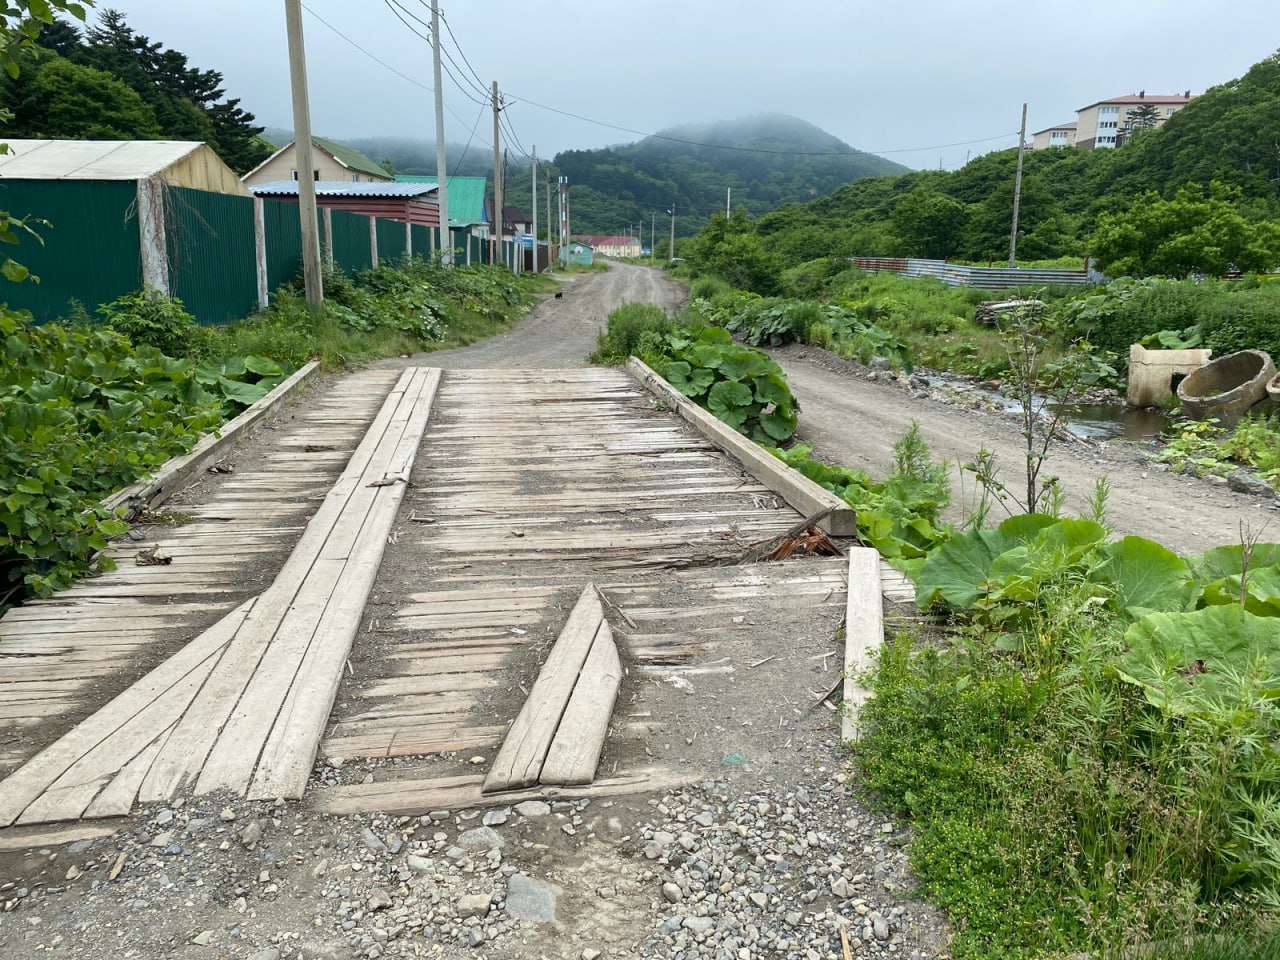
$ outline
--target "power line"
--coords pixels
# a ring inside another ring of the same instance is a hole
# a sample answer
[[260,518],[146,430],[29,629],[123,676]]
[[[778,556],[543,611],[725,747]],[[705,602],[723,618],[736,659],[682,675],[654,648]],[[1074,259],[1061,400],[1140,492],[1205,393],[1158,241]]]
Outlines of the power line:
[[476,131],[488,105],[482,104],[463,151],[459,158],[455,163],[453,173],[448,176],[456,176],[458,171],[463,163],[475,136]]
[[[448,34],[459,54],[477,82],[483,87],[484,82],[469,61],[452,31],[451,26],[442,12],[440,19],[445,25]],[[425,0],[419,0],[419,2],[425,2]]]
[[[431,42],[429,36],[421,32],[410,23],[406,16],[411,18],[429,29],[426,23],[404,8],[395,0],[383,0],[385,4],[408,30],[420,39],[429,44]],[[451,71],[445,68],[445,72],[453,83],[464,96],[477,104],[482,102],[470,91],[461,84]],[[449,58],[448,52],[442,48],[442,52]]]
[[[351,46],[378,64],[414,86],[434,94],[434,88],[404,73],[371,52],[330,23],[303,2],[302,8],[315,19]],[[445,107],[458,122],[465,126],[465,120],[446,104]]]

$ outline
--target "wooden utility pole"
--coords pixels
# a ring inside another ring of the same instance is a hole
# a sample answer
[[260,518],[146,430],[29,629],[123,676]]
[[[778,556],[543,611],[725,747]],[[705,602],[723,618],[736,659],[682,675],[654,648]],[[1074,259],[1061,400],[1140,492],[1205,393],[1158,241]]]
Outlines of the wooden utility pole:
[[295,160],[298,171],[298,192],[305,294],[306,300],[313,312],[318,312],[323,304],[323,282],[321,270],[313,155],[301,6],[300,0],[285,0],[285,6],[295,139]]
[[548,272],[554,272],[557,258],[553,253],[553,228],[551,198],[552,198],[551,181],[550,175],[547,175],[545,183],[546,220],[548,235]]
[[655,257],[656,236],[655,232],[656,214],[651,211],[650,252],[650,260],[653,261]]
[[675,206],[674,202],[671,208],[668,212],[671,216],[669,250],[669,260],[675,260]]
[[500,104],[497,80],[492,81],[493,142],[494,186],[494,224],[496,231],[496,237],[494,242],[492,263],[496,265],[502,260],[503,210],[501,156]]
[[447,161],[445,140],[438,0],[431,0],[431,36],[433,56],[433,66],[437,175],[437,197],[439,206],[441,263],[446,268],[452,267],[454,250],[449,222],[448,207]]
[[1011,233],[1008,265],[1011,269],[1016,267],[1016,256],[1018,232],[1018,226],[1025,145],[1027,105],[1024,101],[1022,109],[1014,191]]
[[532,173],[531,177],[532,189],[532,221],[533,241],[532,245],[533,253],[533,270],[535,274],[540,272],[538,229],[537,183],[538,173],[536,144],[532,148]]

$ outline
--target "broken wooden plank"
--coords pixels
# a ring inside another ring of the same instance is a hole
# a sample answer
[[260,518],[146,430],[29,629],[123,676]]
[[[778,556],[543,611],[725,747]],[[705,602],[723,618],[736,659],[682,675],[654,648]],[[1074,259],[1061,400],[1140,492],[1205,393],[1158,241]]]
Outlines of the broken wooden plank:
[[529,696],[516,718],[484,782],[484,793],[530,786],[538,782],[542,767],[580,673],[604,618],[603,607],[594,586],[588,585],[583,591],[531,689]]
[[849,568],[845,623],[845,644],[843,694],[842,740],[857,740],[859,735],[858,714],[872,693],[863,683],[863,677],[871,667],[883,643],[884,636],[880,560],[878,552],[871,548],[856,547],[849,549]]
[[592,783],[600,759],[622,676],[621,662],[608,623],[602,620],[586,662],[583,667],[543,766],[539,781],[547,785],[571,785]]

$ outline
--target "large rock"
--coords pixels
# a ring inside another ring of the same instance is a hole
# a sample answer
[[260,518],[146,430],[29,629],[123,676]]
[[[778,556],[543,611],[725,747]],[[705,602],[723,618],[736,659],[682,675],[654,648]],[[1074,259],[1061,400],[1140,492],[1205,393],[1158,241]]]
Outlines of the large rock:
[[1269,483],[1254,473],[1243,470],[1238,470],[1227,476],[1227,483],[1230,490],[1258,496],[1262,496],[1270,498],[1276,496],[1276,492]]
[[504,841],[498,833],[489,827],[482,826],[465,831],[458,836],[457,845],[465,850],[475,851],[480,850],[501,849],[504,845]]
[[539,923],[554,922],[558,896],[561,889],[551,883],[518,873],[509,878],[505,909],[507,913],[514,918]]

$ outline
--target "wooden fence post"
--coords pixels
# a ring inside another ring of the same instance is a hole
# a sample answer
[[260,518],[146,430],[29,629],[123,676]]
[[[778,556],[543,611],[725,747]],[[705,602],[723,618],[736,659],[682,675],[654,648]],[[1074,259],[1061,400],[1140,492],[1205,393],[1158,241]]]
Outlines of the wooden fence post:
[[165,222],[165,184],[157,177],[148,177],[137,181],[136,196],[143,286],[165,296],[170,296],[170,269]]
[[405,242],[406,258],[412,258],[413,253],[412,230],[412,221],[405,220]]
[[379,260],[378,256],[377,233],[377,217],[368,216],[371,265],[373,268],[377,268]]
[[265,217],[264,200],[260,197],[254,197],[253,202],[254,220],[255,258],[257,282],[257,293],[259,307],[265,309],[268,305],[268,281],[266,251]]
[[325,259],[328,266],[332,271],[334,265],[333,238],[332,208],[326,207],[323,210],[323,220],[325,247]]

